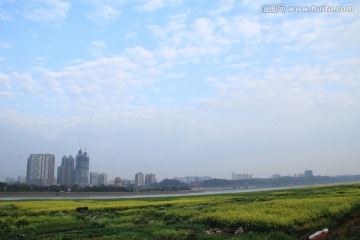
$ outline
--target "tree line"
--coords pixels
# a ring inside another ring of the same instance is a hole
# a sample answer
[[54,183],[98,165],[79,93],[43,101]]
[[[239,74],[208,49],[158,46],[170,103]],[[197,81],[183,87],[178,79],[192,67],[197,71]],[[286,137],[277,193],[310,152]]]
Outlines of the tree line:
[[74,185],[73,186],[57,185],[44,186],[30,185],[24,183],[18,184],[20,183],[11,184],[0,182],[0,192],[123,192],[146,191],[168,191],[189,190],[190,188],[188,185],[172,179],[165,179],[158,183],[153,184],[150,186],[146,186],[138,187],[134,185],[123,186],[107,185],[84,186]]
[[0,182],[0,192],[130,192],[134,191],[134,187],[130,185],[131,186],[120,186],[120,187],[112,185],[105,185],[87,186],[81,187],[83,186],[76,185],[70,186],[60,185],[40,186],[24,184],[25,183],[17,184],[11,184]]

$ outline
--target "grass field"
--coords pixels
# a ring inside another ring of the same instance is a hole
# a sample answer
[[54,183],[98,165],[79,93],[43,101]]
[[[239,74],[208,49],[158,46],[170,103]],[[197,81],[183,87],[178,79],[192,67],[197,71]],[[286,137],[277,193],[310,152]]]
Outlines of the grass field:
[[[324,228],[330,228],[330,233],[328,239],[345,239],[360,239],[359,219],[360,213],[360,184],[341,185],[303,188],[245,193],[214,195],[158,198],[104,200],[73,200],[59,201],[55,200],[35,201],[0,201],[0,239],[278,239],[296,239]],[[204,231],[216,228],[221,229],[241,227],[246,231],[240,235],[224,234],[205,235]],[[90,209],[81,213],[75,212],[76,207],[86,207]]]

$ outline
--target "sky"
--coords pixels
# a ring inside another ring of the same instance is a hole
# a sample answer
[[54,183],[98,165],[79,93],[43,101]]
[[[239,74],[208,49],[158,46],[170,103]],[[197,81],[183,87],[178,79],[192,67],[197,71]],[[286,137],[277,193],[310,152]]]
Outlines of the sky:
[[[360,174],[360,4],[353,1],[179,0],[0,0],[0,179],[25,175],[27,158],[33,153],[55,153],[56,166],[60,165],[62,156],[75,155],[81,146],[90,155],[90,172],[108,173],[110,179],[117,177],[132,179],[137,172],[155,173],[158,179],[188,176],[210,176],[214,178],[231,178],[231,172],[253,174],[253,177],[269,177],[273,174],[292,175],[310,169],[317,175]],[[303,12],[263,13],[263,5],[278,3],[297,6],[354,6],[354,12]]]

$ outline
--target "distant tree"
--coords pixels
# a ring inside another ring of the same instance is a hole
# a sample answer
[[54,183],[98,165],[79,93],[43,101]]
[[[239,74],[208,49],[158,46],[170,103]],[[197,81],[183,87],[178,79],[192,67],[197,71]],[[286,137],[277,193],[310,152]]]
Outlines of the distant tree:
[[164,179],[164,180],[158,183],[152,185],[152,189],[173,190],[183,190],[190,189],[189,185],[186,184],[174,179]]
[[7,190],[7,184],[3,182],[0,182],[0,192],[6,192]]
[[72,192],[81,192],[82,190],[80,186],[76,184],[72,186],[71,189]]

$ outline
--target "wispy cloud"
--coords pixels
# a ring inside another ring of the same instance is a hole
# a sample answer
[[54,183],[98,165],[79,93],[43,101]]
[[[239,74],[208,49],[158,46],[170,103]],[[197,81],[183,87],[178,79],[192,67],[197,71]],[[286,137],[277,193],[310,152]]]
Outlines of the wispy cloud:
[[246,18],[242,16],[209,18],[209,17],[196,18],[191,22],[185,25],[188,13],[181,16],[175,16],[171,18],[168,24],[164,26],[150,25],[149,28],[152,33],[155,37],[159,38],[161,49],[166,49],[172,52],[172,57],[176,51],[178,57],[190,58],[194,61],[200,61],[198,59],[215,58],[228,51],[230,47],[239,44],[243,50],[249,51],[250,48],[256,50],[253,46],[256,44],[261,45],[262,26],[259,19],[250,17]]
[[[360,107],[360,94],[360,85],[354,76],[358,70],[354,71],[354,66],[360,59],[356,58],[351,60],[341,61],[333,61],[325,66],[321,64],[316,66],[302,65],[285,68],[273,66],[261,71],[259,77],[255,72],[260,70],[256,68],[246,69],[238,75],[210,79],[210,83],[217,89],[217,94],[207,99],[198,99],[205,104],[209,104],[210,109],[223,108],[225,112],[230,111],[236,118],[238,123],[243,119],[242,123],[247,125],[259,134],[278,132],[285,136],[311,134],[322,129],[328,130],[340,125],[347,128],[353,127],[360,115],[354,116],[354,111]],[[251,127],[245,122],[252,118]]]
[[[71,119],[72,112],[84,113],[88,112],[88,119],[94,122],[101,122],[116,118],[124,106],[128,106],[128,101],[134,101],[134,96],[139,96],[141,89],[149,86],[162,79],[162,75],[172,66],[159,62],[152,52],[141,47],[133,47],[125,50],[121,55],[113,57],[102,57],[96,60],[86,62],[76,65],[66,67],[60,71],[53,71],[43,68],[36,70],[38,72],[2,74],[0,76],[0,92],[2,96],[8,96],[7,103],[0,104],[5,109],[10,109],[9,104],[26,104],[27,111],[37,111],[41,109],[45,119],[52,119],[54,126],[61,123],[61,118],[67,119],[67,116]],[[13,110],[9,113],[15,113],[14,119],[10,117],[5,119],[16,121],[12,124],[19,125],[16,119],[20,118],[21,113],[16,114],[17,110]],[[106,43],[100,40],[91,42],[93,45],[100,48],[106,47]],[[25,125],[21,125],[21,128],[27,128],[28,131],[32,131],[31,125],[37,122],[31,120]],[[44,129],[38,133],[45,131],[43,134],[47,135],[53,129],[46,128],[44,124]],[[57,114],[52,116],[53,109],[57,109]],[[28,98],[32,99],[32,104],[26,103]]]
[[140,5],[135,6],[134,9],[138,11],[151,12],[167,7],[179,7],[183,2],[183,0],[174,0],[170,1],[164,0],[142,0]]
[[6,49],[10,49],[11,48],[11,44],[7,42],[0,42],[0,50],[1,48]]
[[107,24],[115,20],[120,16],[121,12],[121,11],[110,5],[97,5],[92,11],[88,13],[88,17],[94,21]]
[[150,11],[148,12],[154,11],[158,9],[163,8],[165,5],[163,1],[164,0],[148,0],[143,4],[139,6],[136,7],[137,10],[144,11]]
[[34,1],[35,6],[26,13],[25,12],[25,17],[33,21],[46,23],[50,23],[62,20],[66,18],[67,17],[67,13],[70,7],[69,3],[62,0],[42,0],[37,4],[36,5]]
[[0,21],[11,21],[12,19],[8,13],[6,11],[0,10]]
[[108,46],[107,45],[105,41],[101,40],[94,40],[90,42],[92,47],[91,52],[94,57],[98,58],[103,56],[103,51],[107,49]]
[[215,15],[216,16],[221,14],[226,13],[232,10],[235,4],[235,0],[220,0],[222,1],[218,1],[217,9],[210,12],[211,15]]

